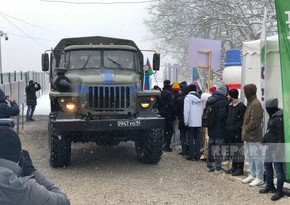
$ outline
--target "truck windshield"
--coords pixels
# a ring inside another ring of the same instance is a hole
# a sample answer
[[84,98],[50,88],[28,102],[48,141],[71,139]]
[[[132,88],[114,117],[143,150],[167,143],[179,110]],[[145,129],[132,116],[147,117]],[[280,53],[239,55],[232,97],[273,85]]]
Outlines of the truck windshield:
[[101,66],[101,52],[96,50],[79,50],[75,51],[72,51],[68,53],[67,54],[67,67],[70,69],[75,69],[94,68],[100,68]]
[[113,68],[130,69],[134,69],[135,65],[134,60],[134,52],[130,51],[118,50],[108,50],[104,51],[104,67],[107,68]]

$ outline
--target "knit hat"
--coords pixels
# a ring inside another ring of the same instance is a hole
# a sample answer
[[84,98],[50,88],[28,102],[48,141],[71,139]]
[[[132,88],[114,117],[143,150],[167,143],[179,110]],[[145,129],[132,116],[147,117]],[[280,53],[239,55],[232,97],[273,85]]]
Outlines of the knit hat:
[[272,98],[274,99],[270,99],[266,100],[265,107],[268,108],[278,108],[278,99],[276,98]]
[[172,87],[172,91],[174,92],[178,92],[180,90],[180,86],[179,82],[173,82]]
[[214,86],[209,89],[212,94],[216,89],[216,87]]
[[21,144],[20,139],[17,133],[11,129],[5,126],[0,126],[0,158],[3,158],[11,161],[18,162],[20,158],[21,148]]
[[240,92],[236,89],[232,89],[228,91],[230,92],[228,93],[230,96],[231,97],[234,99],[238,99],[239,93]]
[[171,83],[171,81],[169,80],[164,80],[164,85],[170,85]]
[[226,96],[227,94],[227,90],[226,86],[222,86],[218,88],[217,91],[218,92],[223,95]]

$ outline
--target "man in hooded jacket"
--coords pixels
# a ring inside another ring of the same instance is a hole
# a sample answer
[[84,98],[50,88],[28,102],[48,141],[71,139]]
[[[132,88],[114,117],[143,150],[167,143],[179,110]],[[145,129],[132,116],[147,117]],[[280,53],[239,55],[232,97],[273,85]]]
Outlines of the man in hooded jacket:
[[[283,110],[278,108],[278,98],[274,98],[266,101],[266,110],[270,117],[268,123],[267,130],[261,142],[261,143],[266,144],[267,147],[265,156],[264,167],[266,171],[266,187],[258,191],[262,194],[266,193],[275,192],[275,194],[271,198],[272,201],[276,201],[283,197],[284,193],[283,192],[283,186],[285,179],[285,175],[283,163],[285,161],[284,156],[285,158],[284,145],[284,127],[283,114]],[[274,176],[273,165],[277,176],[277,190],[275,187],[273,182],[274,180]]]
[[[221,154],[221,148],[222,144],[224,144],[226,136],[226,124],[228,109],[229,102],[226,100],[227,90],[226,86],[222,86],[217,89],[217,90],[213,92],[212,96],[208,97],[207,104],[213,104],[214,108],[214,123],[211,128],[210,126],[208,129],[208,134],[209,138],[208,142],[207,165],[208,172],[215,171],[215,173],[220,174],[225,173],[221,166],[222,158],[224,157],[222,152]],[[215,163],[215,168],[212,166],[211,157],[214,157]]]
[[[11,116],[15,116],[19,115],[19,111],[20,112],[18,104],[15,102],[11,96],[5,96],[5,95],[2,89],[0,89],[0,118],[10,118]],[[7,104],[10,103],[10,106]]]
[[4,126],[0,126],[0,196],[0,204],[3,205],[69,205],[70,203],[66,195],[39,171],[33,166],[29,153],[25,150],[21,150],[21,143],[18,134],[8,127]]
[[263,162],[261,154],[261,146],[260,142],[262,138],[262,127],[263,109],[261,104],[256,95],[257,88],[255,84],[248,84],[243,87],[245,96],[247,100],[247,107],[244,116],[243,124],[242,129],[242,139],[245,143],[246,156],[248,157],[249,165],[250,172],[248,177],[243,180],[242,179],[242,183],[250,183],[249,186],[257,186],[263,183]]

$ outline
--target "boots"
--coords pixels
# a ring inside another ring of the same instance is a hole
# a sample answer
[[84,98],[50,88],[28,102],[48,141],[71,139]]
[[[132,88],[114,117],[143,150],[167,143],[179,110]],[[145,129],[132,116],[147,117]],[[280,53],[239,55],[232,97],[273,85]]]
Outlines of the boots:
[[259,193],[263,194],[267,193],[271,193],[269,192],[273,193],[277,190],[276,189],[273,183],[271,184],[266,184],[268,185],[264,188],[259,190]]
[[276,201],[283,197],[284,196],[283,189],[279,188],[271,198],[272,201]]

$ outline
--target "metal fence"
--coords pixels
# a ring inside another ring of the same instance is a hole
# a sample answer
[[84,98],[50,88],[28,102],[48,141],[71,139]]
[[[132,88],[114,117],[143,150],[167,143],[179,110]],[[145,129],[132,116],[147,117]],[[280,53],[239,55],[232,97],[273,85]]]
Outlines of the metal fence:
[[26,105],[26,99],[25,86],[28,85],[29,81],[32,80],[39,83],[41,87],[41,90],[37,92],[37,96],[39,97],[44,94],[46,94],[49,90],[49,77],[46,73],[42,72],[29,71],[27,72],[18,72],[14,72],[4,73],[0,73],[0,89],[2,89],[6,95],[12,96],[19,106],[20,110],[21,111],[19,116],[15,117],[16,124],[17,128],[17,132],[19,132],[20,123],[22,124],[22,128],[23,130],[25,116],[24,109]]

